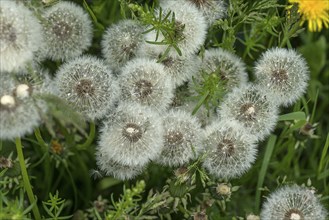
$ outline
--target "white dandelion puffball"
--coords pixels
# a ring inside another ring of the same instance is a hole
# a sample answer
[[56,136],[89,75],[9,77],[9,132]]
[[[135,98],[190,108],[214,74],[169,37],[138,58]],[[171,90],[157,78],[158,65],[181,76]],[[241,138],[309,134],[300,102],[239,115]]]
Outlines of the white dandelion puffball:
[[[188,2],[183,2],[169,1],[165,5],[161,5],[163,8],[163,17],[171,11],[175,16],[175,31],[178,41],[177,46],[181,51],[183,56],[188,56],[196,53],[200,48],[203,44],[206,38],[207,28],[207,24],[201,12],[195,6]],[[156,45],[148,43],[145,43],[142,49],[146,51],[161,53],[163,54],[167,48],[167,45]],[[145,35],[145,39],[152,42],[156,41],[156,31],[151,31]],[[171,48],[169,54],[169,55],[174,56],[180,56],[174,48]],[[161,32],[156,42],[161,42],[164,38]]]
[[258,140],[263,140],[274,128],[276,124],[278,115],[278,106],[270,100],[271,98],[268,94],[266,90],[261,87],[250,84],[240,88],[236,88],[230,93],[226,96],[224,100],[219,107],[218,113],[221,120],[233,121],[243,126],[246,132],[256,136]]
[[[39,125],[41,120],[39,110],[31,97],[26,90],[29,89],[26,84],[17,84],[12,77],[8,74],[1,74],[1,78],[2,82],[0,92],[0,139],[6,139],[10,140],[14,139],[18,137],[22,137],[27,134],[31,133],[35,127]],[[19,97],[16,96],[19,95]]]
[[34,65],[28,72],[26,69],[17,71],[15,75],[16,78],[19,83],[28,85],[33,92],[33,95],[41,95],[50,94],[57,95],[58,93],[56,85],[54,80],[46,69],[43,69],[36,65]]
[[[178,56],[180,57],[168,55],[163,59],[160,63],[164,65],[164,68],[171,79],[171,80],[176,87],[177,87],[185,83],[186,81],[191,80],[192,76],[193,76],[199,71],[201,63],[201,60],[196,56],[198,55],[184,56]],[[155,59],[160,60],[160,59],[162,55],[161,53],[156,53],[156,51],[150,51],[140,50],[138,54],[141,57],[147,57],[151,59]]]
[[189,114],[183,111],[172,110],[163,116],[164,136],[164,146],[161,154],[156,162],[164,165],[173,167],[177,166],[181,166],[188,163],[191,160],[196,158],[203,149],[202,140],[203,142],[203,133],[201,129],[201,126],[197,119]]
[[38,21],[33,15],[31,11],[30,11],[21,4],[14,1],[1,1],[0,4],[0,71],[7,71],[9,72],[17,70],[25,64],[33,59],[33,55],[39,48],[40,42],[43,42],[41,31],[41,26]]
[[[225,90],[230,91],[236,87],[240,87],[247,84],[248,80],[248,76],[244,62],[237,56],[225,50],[220,48],[214,49],[209,49],[205,51],[204,57],[202,61],[201,70],[209,74],[216,74],[221,81],[224,81],[225,85]],[[198,81],[202,80],[201,76],[195,79]]]
[[137,103],[122,102],[104,125],[101,131],[100,140],[97,150],[98,154],[107,155],[102,157],[108,160],[101,163],[106,163],[109,161],[113,161],[123,165],[132,166],[145,166],[149,161],[158,157],[161,152],[163,145],[163,134],[162,121],[159,115],[149,107],[142,106]]
[[255,144],[256,139],[251,135],[245,132],[246,131],[242,127],[235,123],[224,123],[220,121],[217,121],[205,129],[206,136],[204,144],[206,149],[206,157],[202,165],[207,169],[209,173],[213,175],[217,178],[228,180],[228,179],[237,178],[244,174],[251,168],[252,164],[255,160],[257,152],[257,147]]
[[160,112],[164,111],[169,105],[174,95],[174,91],[173,85],[165,70],[163,65],[158,63],[157,64],[155,60],[151,60],[142,58],[136,58],[136,59],[129,61],[126,65],[122,70],[121,74],[118,78],[119,83],[121,87],[121,95],[123,100],[136,102],[153,108]]
[[73,3],[69,2],[62,1],[50,7],[45,12],[44,16],[43,16],[46,21],[43,25],[43,32],[46,44],[39,53],[43,56],[52,60],[65,60],[79,56],[84,51],[91,45],[92,39],[92,24],[91,20],[86,12],[79,6]]
[[[218,119],[218,117],[215,111],[215,109],[212,109],[212,108],[208,110],[203,104],[198,110],[194,116],[196,117],[201,124],[201,127],[204,127],[210,124],[211,124],[211,122]],[[193,111],[198,104],[198,101],[194,101],[188,101],[183,103],[179,106],[175,107],[175,109],[178,109],[187,112],[188,114],[192,114]]]
[[285,186],[281,188],[270,194],[266,201],[263,205],[260,216],[262,220],[272,220],[276,219],[293,220],[325,220],[328,214],[327,212],[321,204],[315,194],[314,190],[296,185],[289,186]]
[[44,69],[41,69],[39,66],[35,65],[28,71],[26,70],[20,70],[16,72],[15,77],[20,85],[17,86],[15,91],[17,98],[20,98],[30,96],[34,98],[35,103],[41,111],[42,113],[46,113],[48,110],[48,103],[44,99],[45,96],[54,95],[58,95],[58,88],[56,87],[55,80],[50,75],[48,71]]
[[144,41],[143,32],[144,28],[138,21],[132,20],[122,20],[117,23],[111,26],[107,29],[103,36],[103,39],[101,43],[103,56],[108,64],[117,71],[121,67],[128,61],[135,57],[139,47]]
[[142,173],[144,169],[144,166],[130,166],[119,163],[114,161],[107,157],[107,154],[104,154],[100,152],[96,152],[96,162],[100,170],[107,176],[113,176],[118,179],[123,180],[129,180],[134,178]]
[[304,58],[295,51],[291,49],[278,48],[274,48],[265,52],[262,56],[257,62],[255,68],[255,75],[258,83],[264,86],[268,86],[272,96],[280,105],[287,106],[292,104],[298,100],[303,94],[306,90],[308,82],[309,76],[309,72],[308,67]]
[[55,78],[57,87],[59,91],[59,96],[68,102],[73,108],[87,117],[87,118],[92,120],[103,117],[113,106],[119,95],[119,87],[114,77],[110,68],[101,60],[97,58],[89,56],[82,56],[66,63],[61,66]]
[[[209,26],[213,24],[215,21],[224,17],[226,9],[225,4],[223,0],[186,0],[184,1],[190,2],[197,6],[197,7],[203,14],[206,19],[207,23],[208,21]],[[167,3],[168,1],[166,0],[162,0],[163,5]],[[180,2],[183,0],[177,0],[176,1]]]

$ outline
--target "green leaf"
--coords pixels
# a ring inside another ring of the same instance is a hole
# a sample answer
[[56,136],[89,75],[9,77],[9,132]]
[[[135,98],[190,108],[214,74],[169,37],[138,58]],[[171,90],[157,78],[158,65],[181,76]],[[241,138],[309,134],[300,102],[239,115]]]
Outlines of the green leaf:
[[260,206],[261,192],[260,188],[262,188],[266,174],[267,169],[272,155],[273,151],[277,138],[277,136],[275,135],[271,135],[269,139],[267,144],[265,153],[262,164],[261,169],[259,174],[258,179],[256,190],[256,197],[255,202],[256,212],[258,213]]
[[193,115],[197,114],[196,113],[202,105],[208,96],[209,95],[209,91],[207,91],[201,98],[198,102],[195,108],[193,109],[192,114]]
[[294,112],[290,113],[282,115],[279,116],[278,121],[282,121],[297,120],[306,120],[306,116],[304,112]]
[[303,46],[298,49],[302,53],[306,60],[310,68],[312,74],[311,75],[315,78],[319,75],[321,71],[324,67],[326,63],[326,58],[327,60],[326,54],[327,42],[324,36],[321,36],[318,41],[314,42],[309,42]]

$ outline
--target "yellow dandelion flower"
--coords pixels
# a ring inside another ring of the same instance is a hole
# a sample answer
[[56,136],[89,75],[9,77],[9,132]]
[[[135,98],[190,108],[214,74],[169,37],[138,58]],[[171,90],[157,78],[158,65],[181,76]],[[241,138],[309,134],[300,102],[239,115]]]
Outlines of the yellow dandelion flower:
[[308,23],[308,29],[312,32],[321,31],[323,27],[328,28],[329,24],[329,1],[327,0],[289,0],[290,3],[297,3],[298,5],[299,10],[297,11],[302,15],[302,19],[301,26],[307,19]]

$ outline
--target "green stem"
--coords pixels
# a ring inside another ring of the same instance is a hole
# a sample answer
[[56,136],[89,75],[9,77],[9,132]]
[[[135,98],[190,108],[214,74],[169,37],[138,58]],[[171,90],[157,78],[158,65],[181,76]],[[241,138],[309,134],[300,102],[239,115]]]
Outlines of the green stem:
[[41,219],[40,213],[34,196],[29,179],[26,167],[23,153],[22,148],[21,138],[16,138],[15,142],[16,144],[17,155],[18,155],[21,172],[23,179],[24,187],[27,193],[30,203],[33,204],[32,212],[33,212],[35,219],[39,220],[40,219]]
[[37,128],[34,130],[35,136],[38,142],[42,147],[44,152],[42,153],[46,153],[48,150],[48,145],[43,139],[39,128]]
[[96,127],[94,122],[90,122],[90,128],[89,135],[86,140],[85,143],[81,144],[77,146],[80,149],[84,149],[91,145],[94,139],[95,135]]

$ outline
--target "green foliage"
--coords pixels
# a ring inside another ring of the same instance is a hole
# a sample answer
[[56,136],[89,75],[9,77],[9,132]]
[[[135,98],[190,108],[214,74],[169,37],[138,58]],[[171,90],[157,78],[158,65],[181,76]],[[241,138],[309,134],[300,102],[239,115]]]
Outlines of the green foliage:
[[60,220],[69,219],[73,216],[60,216],[62,211],[65,206],[65,199],[63,199],[59,198],[58,192],[57,190],[55,195],[49,194],[49,200],[46,202],[42,202],[43,207],[46,212],[49,216],[49,217],[51,217],[46,219]]

